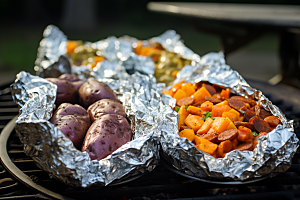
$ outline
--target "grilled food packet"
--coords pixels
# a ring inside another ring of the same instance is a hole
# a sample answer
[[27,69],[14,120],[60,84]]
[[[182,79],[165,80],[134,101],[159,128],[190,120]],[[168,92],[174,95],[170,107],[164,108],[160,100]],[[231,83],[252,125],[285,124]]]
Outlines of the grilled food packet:
[[14,101],[20,106],[20,115],[16,122],[16,131],[21,141],[24,145],[24,152],[33,159],[38,166],[47,172],[52,177],[60,180],[65,183],[73,186],[88,187],[92,185],[102,185],[117,184],[131,180],[153,170],[159,162],[159,148],[157,134],[162,123],[167,120],[176,121],[178,116],[172,116],[173,110],[168,106],[162,103],[160,94],[163,84],[156,84],[156,80],[152,75],[148,76],[137,73],[131,75],[127,75],[125,80],[108,78],[103,74],[95,74],[94,78],[109,85],[117,94],[119,99],[124,105],[127,116],[130,120],[133,134],[132,140],[119,148],[110,155],[99,161],[90,159],[88,153],[77,150],[71,141],[61,131],[48,121],[51,117],[53,113],[57,86],[43,78],[31,75],[25,72],[20,72],[17,76],[15,83],[11,85],[12,94]]
[[140,41],[135,38],[129,36],[125,36],[118,38],[112,36],[105,39],[94,42],[73,41],[69,40],[65,34],[57,27],[53,25],[48,25],[44,31],[42,40],[38,49],[37,57],[34,68],[38,76],[45,77],[57,77],[65,73],[70,73],[78,75],[83,79],[89,78],[92,73],[102,73],[103,68],[108,69],[115,75],[114,79],[122,78],[123,73],[116,73],[115,67],[122,66],[128,74],[132,74],[136,72],[153,75],[157,78],[157,82],[161,82],[170,84],[174,81],[177,72],[187,64],[195,65],[195,63],[200,61],[200,57],[184,45],[179,36],[174,30],[169,30],[159,36],[144,41]]
[[[178,132],[178,124],[170,121],[164,124],[164,127],[159,138],[162,150],[162,156],[170,164],[182,173],[194,177],[202,179],[211,179],[221,181],[242,181],[254,179],[259,177],[272,176],[285,171],[291,166],[291,161],[299,146],[299,141],[294,132],[293,121],[288,121],[284,115],[277,106],[273,105],[271,101],[262,94],[262,92],[251,87],[243,78],[239,73],[233,70],[226,64],[222,53],[209,53],[201,58],[201,61],[195,66],[185,66],[177,75],[176,83],[185,80],[185,82],[197,83],[201,81],[207,81],[212,84],[229,88],[231,88],[231,92],[243,96],[254,94],[255,100],[262,104],[264,108],[280,119],[281,123],[275,129],[259,139],[258,146],[252,151],[242,151],[234,150],[226,154],[225,158],[216,158],[197,149],[194,144],[185,138],[179,137]],[[175,106],[175,101],[166,94],[164,102],[173,107]]]

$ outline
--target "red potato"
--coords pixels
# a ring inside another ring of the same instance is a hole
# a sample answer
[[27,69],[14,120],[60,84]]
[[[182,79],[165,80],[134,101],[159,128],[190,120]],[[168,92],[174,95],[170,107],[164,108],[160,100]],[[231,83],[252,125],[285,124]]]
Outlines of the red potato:
[[58,79],[65,80],[71,82],[71,84],[73,84],[78,90],[84,82],[82,81],[76,76],[72,74],[63,74],[59,77],[58,78]]
[[78,105],[74,105],[67,103],[62,103],[54,113],[52,117],[49,121],[53,124],[67,137],[72,141],[74,145],[77,149],[81,149],[81,148],[86,132],[91,124],[89,115],[86,110],[82,107]]
[[86,108],[87,108],[94,103],[99,100],[104,99],[111,99],[117,101],[118,101],[117,95],[113,92],[111,88],[107,85],[105,83],[94,80],[89,80],[82,84],[82,85],[79,89],[79,101],[82,106]]
[[57,85],[57,94],[55,103],[57,107],[58,106],[62,103],[71,103],[73,104],[78,102],[78,90],[71,82],[64,80],[56,78],[47,78],[45,79]]
[[100,160],[106,157],[112,153],[120,147],[131,140],[132,134],[130,125],[127,120],[123,116],[114,114],[108,114],[102,116],[93,123],[88,130],[86,135],[82,149],[82,152],[86,151],[90,155],[91,160],[96,160],[94,159]]
[[97,119],[99,119],[102,115],[109,114],[115,114],[120,115],[124,117],[126,117],[125,108],[119,101],[117,101],[109,99],[103,99],[96,102],[89,106],[90,107],[86,110],[89,114],[92,121],[93,122]]
[[57,78],[59,79],[66,80],[72,82],[80,81],[80,79],[76,76],[72,74],[62,74],[62,75]]

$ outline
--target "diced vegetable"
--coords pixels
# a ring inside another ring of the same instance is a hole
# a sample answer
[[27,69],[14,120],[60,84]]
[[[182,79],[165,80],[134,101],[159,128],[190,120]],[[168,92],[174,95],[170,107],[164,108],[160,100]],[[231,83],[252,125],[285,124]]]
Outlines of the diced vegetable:
[[204,123],[204,119],[203,121],[200,116],[196,115],[189,114],[189,116],[185,119],[185,123],[188,127],[192,128],[196,133],[200,127],[201,129],[201,127]]
[[209,118],[208,117],[201,127],[197,132],[198,135],[200,135],[208,132],[212,125],[214,121],[213,119]]
[[180,125],[184,125],[185,120],[189,114],[185,108],[185,106],[181,106],[178,112],[180,120]]
[[195,137],[195,135],[193,129],[185,129],[180,132],[179,133],[180,138],[181,137],[185,137],[186,138],[190,141],[193,142],[193,141]]
[[202,87],[194,93],[192,97],[194,98],[196,103],[198,102],[202,102],[205,101],[205,97],[207,96],[211,97],[211,95],[207,90],[205,87]]
[[211,142],[206,139],[202,138],[199,138],[201,142],[199,145],[196,145],[197,148],[202,151],[212,155],[216,150],[218,147],[218,145]]
[[187,113],[188,112],[191,114],[202,116],[203,111],[202,110],[201,108],[193,106],[189,106],[187,109]]
[[220,118],[215,119],[212,125],[212,127],[217,133],[221,133],[221,132],[225,131],[231,122],[228,118],[227,118],[222,117]]
[[188,96],[186,94],[182,89],[178,89],[174,95],[173,98],[175,98],[178,102],[181,98],[182,99]]

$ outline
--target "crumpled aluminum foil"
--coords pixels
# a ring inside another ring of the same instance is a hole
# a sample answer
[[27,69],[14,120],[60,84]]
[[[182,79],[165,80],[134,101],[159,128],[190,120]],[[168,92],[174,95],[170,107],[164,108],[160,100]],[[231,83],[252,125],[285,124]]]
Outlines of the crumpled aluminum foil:
[[[291,165],[291,161],[299,146],[299,140],[294,132],[293,121],[288,121],[278,107],[272,104],[260,91],[253,88],[235,71],[225,64],[225,60],[222,53],[209,53],[201,58],[201,62],[194,66],[185,66],[178,74],[175,82],[179,82],[183,80],[194,83],[202,81],[209,81],[210,83],[231,88],[234,93],[242,96],[254,94],[256,100],[262,103],[263,107],[271,112],[281,120],[282,124],[278,126],[266,136],[259,138],[259,142],[254,151],[242,151],[234,150],[229,153],[223,158],[216,158],[197,149],[188,139],[179,137],[178,132],[178,124],[167,122],[163,124],[159,138],[163,153],[163,158],[167,160],[170,164],[181,172],[194,177],[202,179],[216,179],[220,181],[232,180],[241,181],[247,180],[254,178],[268,176],[273,176],[280,172],[286,171]],[[172,106],[175,105],[171,98],[164,100]]]
[[[37,75],[41,75],[44,77],[57,77],[57,74],[74,73],[84,79],[90,77],[90,73],[92,70],[86,66],[77,66],[73,65],[71,69],[67,69],[58,65],[53,66],[54,63],[57,62],[60,56],[65,56],[66,48],[68,39],[66,35],[54,25],[48,25],[44,31],[44,37],[40,43],[34,69],[37,73]],[[137,55],[133,51],[133,46],[139,41],[135,38],[132,38],[128,36],[124,36],[119,38],[113,36],[106,39],[95,42],[85,42],[85,46],[98,50],[100,50],[97,52],[102,54],[98,56],[103,56],[109,61],[125,67],[127,73],[132,74],[136,72],[153,75],[155,70],[155,65],[151,58]],[[150,39],[153,42],[158,42],[168,51],[180,54],[184,58],[191,60],[193,65],[200,60],[200,56],[195,53],[184,45],[179,36],[174,30],[169,30],[161,35]],[[108,64],[108,66],[103,66],[107,69],[112,65],[106,62],[102,65]],[[143,42],[148,43],[148,40]],[[97,69],[93,69],[94,72]]]
[[69,185],[75,186],[88,187],[95,184],[104,185],[119,183],[137,177],[153,170],[159,162],[159,147],[156,133],[159,131],[160,124],[167,120],[177,121],[177,115],[172,115],[173,111],[169,106],[163,104],[160,98],[160,93],[163,85],[156,83],[156,79],[152,76],[147,76],[136,73],[130,76],[125,80],[106,79],[103,77],[100,81],[105,82],[118,93],[119,98],[125,107],[127,115],[131,122],[132,130],[134,134],[132,140],[121,147],[107,157],[99,161],[95,160],[91,161],[88,154],[80,151],[75,148],[70,140],[64,136],[64,134],[48,121],[51,117],[56,96],[56,85],[44,79],[25,72],[20,72],[17,76],[15,83],[11,86],[13,98],[21,108],[21,113],[16,122],[16,131],[21,141],[24,145],[24,151],[27,155],[32,157],[39,167],[48,172],[50,176],[58,179]]

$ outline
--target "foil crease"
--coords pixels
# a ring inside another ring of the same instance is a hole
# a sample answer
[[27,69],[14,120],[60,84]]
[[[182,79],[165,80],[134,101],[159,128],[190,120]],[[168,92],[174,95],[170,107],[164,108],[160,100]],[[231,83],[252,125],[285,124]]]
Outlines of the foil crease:
[[[285,171],[291,166],[291,161],[299,146],[299,140],[294,132],[293,121],[288,121],[278,107],[272,104],[272,102],[265,97],[262,92],[253,88],[235,71],[226,65],[224,57],[222,53],[209,53],[201,58],[201,61],[195,66],[185,66],[178,74],[175,83],[185,80],[185,82],[189,82],[196,83],[202,81],[209,81],[210,83],[226,87],[232,88],[232,92],[242,96],[249,94],[254,94],[256,100],[262,104],[264,108],[279,118],[282,124],[278,126],[266,136],[259,138],[259,143],[253,151],[242,151],[234,150],[226,154],[224,158],[216,158],[197,149],[188,139],[179,137],[178,132],[178,126],[176,123],[166,122],[162,125],[159,137],[162,150],[162,156],[174,167],[183,173],[199,178],[210,179],[216,179],[221,181],[228,180],[242,181],[257,177],[272,176]],[[165,102],[172,106],[175,104],[169,98]]]
[[[38,74],[43,73],[42,72],[53,64],[58,61],[60,56],[65,54],[66,50],[67,41],[67,37],[64,34],[60,29],[53,25],[48,25],[45,29],[43,33],[43,37],[44,37],[41,41],[38,49],[37,58],[35,62],[35,66],[34,68],[37,73]],[[61,73],[65,73],[70,72],[63,68],[57,70],[61,70]]]
[[102,78],[101,81],[105,82],[109,85],[113,85],[115,90],[118,90],[118,97],[122,101],[129,119],[130,119],[133,132],[133,139],[118,149],[107,157],[99,161],[95,160],[91,161],[88,154],[80,151],[76,149],[71,141],[64,134],[48,121],[51,117],[56,96],[56,86],[48,81],[39,77],[33,76],[25,72],[20,72],[11,87],[14,100],[21,106],[21,113],[16,122],[16,131],[21,141],[24,145],[24,151],[27,155],[31,156],[38,166],[47,172],[52,177],[58,179],[67,184],[78,187],[88,187],[92,185],[101,185],[118,184],[140,176],[153,170],[159,162],[159,147],[156,133],[160,131],[160,125],[164,120],[177,121],[177,116],[173,114],[173,110],[168,106],[163,104],[160,96],[161,84],[156,84],[156,79],[152,76],[147,76],[137,73],[130,76],[125,80],[118,79],[118,80]]
[[156,42],[161,44],[167,51],[179,54],[180,55],[184,58],[189,60],[194,61],[193,64],[200,62],[200,56],[184,45],[184,44],[180,39],[180,35],[177,34],[176,31],[172,30],[169,30],[157,37],[152,38],[151,37],[150,42]]

